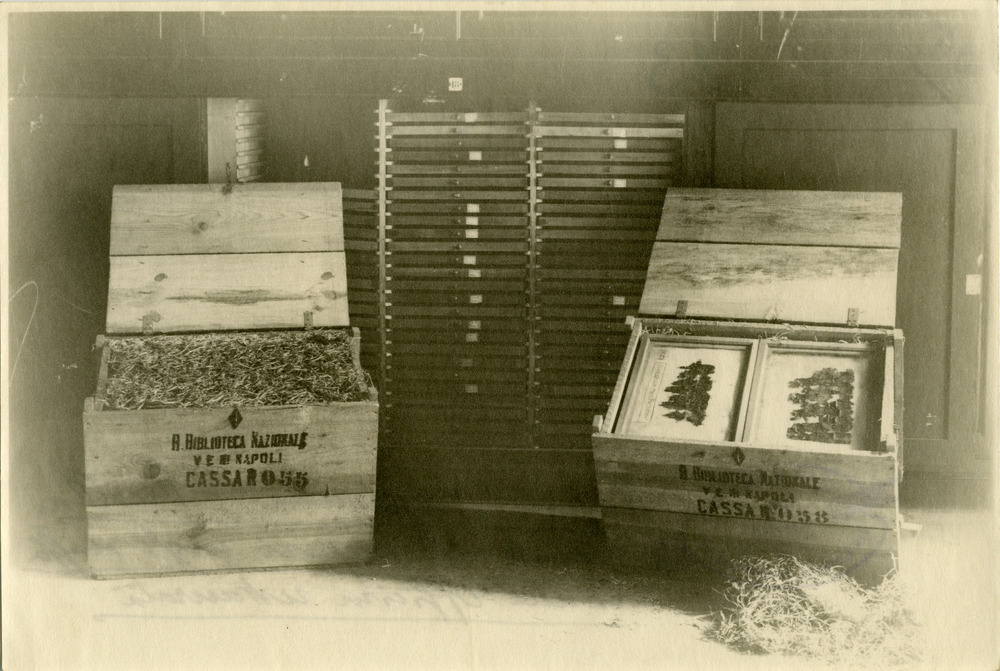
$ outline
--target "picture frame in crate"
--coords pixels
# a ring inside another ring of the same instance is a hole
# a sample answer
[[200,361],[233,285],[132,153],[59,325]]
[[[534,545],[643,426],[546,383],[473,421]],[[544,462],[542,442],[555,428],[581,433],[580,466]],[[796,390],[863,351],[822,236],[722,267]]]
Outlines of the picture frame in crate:
[[644,436],[668,436],[679,439],[710,440],[733,440],[742,433],[748,399],[746,382],[756,351],[756,340],[736,338],[693,338],[676,336],[643,334],[623,402],[621,415],[614,429],[614,433]]
[[747,424],[746,441],[784,447],[794,446],[818,448],[823,446],[853,450],[863,450],[878,442],[883,384],[884,365],[880,365],[885,352],[869,343],[837,343],[766,341],[762,344],[761,359],[754,385]]

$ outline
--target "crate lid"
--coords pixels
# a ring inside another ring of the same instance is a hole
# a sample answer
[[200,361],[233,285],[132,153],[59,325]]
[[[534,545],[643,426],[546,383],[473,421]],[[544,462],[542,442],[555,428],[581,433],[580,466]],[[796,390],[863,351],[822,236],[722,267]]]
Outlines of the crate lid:
[[728,189],[672,189],[666,194],[660,226],[654,243],[639,312],[648,315],[877,326],[894,326],[895,319],[896,280],[901,221],[902,195],[895,193],[736,190]]
[[308,325],[333,327],[349,325],[341,188],[339,183],[259,184],[225,184],[115,186],[112,204],[107,332],[112,334],[214,331],[304,327]]

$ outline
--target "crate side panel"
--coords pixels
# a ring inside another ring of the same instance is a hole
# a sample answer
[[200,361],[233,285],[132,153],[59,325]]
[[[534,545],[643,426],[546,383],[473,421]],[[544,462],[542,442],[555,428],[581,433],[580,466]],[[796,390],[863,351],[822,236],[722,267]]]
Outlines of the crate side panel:
[[733,519],[678,513],[604,507],[602,511],[603,524],[615,562],[637,569],[666,571],[692,567],[723,573],[734,560],[744,556],[779,554],[792,555],[804,561],[843,567],[848,574],[867,584],[876,584],[897,566],[900,539],[896,529],[881,529],[776,525],[758,520]]
[[110,255],[115,256],[181,254],[340,251],[344,249],[342,197],[340,183],[260,184],[228,184],[116,186],[113,192]]
[[896,462],[894,454],[805,451],[753,447],[744,444],[676,443],[611,437],[599,435],[593,437],[595,467],[602,506],[668,511],[706,517],[713,516],[761,520],[770,525],[797,528],[832,528],[836,526],[894,529],[897,521]]
[[145,327],[150,332],[214,331],[303,327],[305,313],[311,313],[312,325],[319,327],[347,326],[349,322],[346,271],[344,252],[316,252],[312,253],[236,254],[211,254],[111,257],[107,327],[109,333],[141,333]]
[[373,534],[374,494],[351,495],[111,506],[88,506],[88,556],[91,573],[98,577],[340,564],[364,561],[371,552]]
[[230,422],[232,408],[84,412],[84,437],[86,457],[86,497],[88,506],[230,499],[366,493],[374,492],[378,418],[377,402],[354,402],[324,406],[240,408],[241,421],[235,429]]

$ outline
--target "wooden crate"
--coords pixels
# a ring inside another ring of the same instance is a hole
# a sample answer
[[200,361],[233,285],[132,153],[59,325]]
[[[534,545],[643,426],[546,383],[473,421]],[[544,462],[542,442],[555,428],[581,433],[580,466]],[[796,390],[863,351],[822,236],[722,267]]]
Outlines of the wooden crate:
[[[310,184],[118,186],[113,196],[107,336],[97,338],[102,353],[96,394],[85,402],[83,417],[85,450],[89,564],[93,575],[101,577],[128,575],[333,564],[365,560],[372,548],[378,411],[377,392],[369,387],[367,400],[306,406],[222,407],[115,410],[105,407],[109,339],[159,334],[206,332],[221,334],[264,329],[349,328],[340,185]],[[351,339],[354,365],[360,370],[360,337],[355,327]]]
[[674,189],[667,194],[639,311],[606,415],[595,418],[592,440],[603,523],[615,557],[625,564],[647,568],[696,563],[717,569],[744,554],[788,553],[810,561],[841,565],[861,580],[876,581],[896,566],[898,554],[898,483],[901,470],[902,383],[902,333],[895,328],[895,280],[901,221],[900,194]]

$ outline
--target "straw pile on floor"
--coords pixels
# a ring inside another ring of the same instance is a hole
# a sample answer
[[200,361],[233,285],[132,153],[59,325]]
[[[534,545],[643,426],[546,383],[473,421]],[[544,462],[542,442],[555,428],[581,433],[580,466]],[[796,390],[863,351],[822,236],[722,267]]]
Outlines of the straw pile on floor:
[[904,604],[898,580],[893,576],[888,577],[875,589],[864,589],[840,569],[811,565],[788,555],[770,558],[748,557],[734,563],[733,576],[723,594],[731,606],[716,615],[712,637],[742,651],[806,656],[854,668],[890,668],[913,664],[919,657],[917,638],[918,629]]
[[304,405],[363,400],[366,396],[368,377],[355,368],[350,345],[352,336],[349,330],[318,329],[306,331],[284,331],[152,336],[108,339],[109,357],[106,402],[109,408],[125,410],[160,408],[249,406]]

